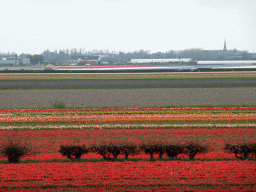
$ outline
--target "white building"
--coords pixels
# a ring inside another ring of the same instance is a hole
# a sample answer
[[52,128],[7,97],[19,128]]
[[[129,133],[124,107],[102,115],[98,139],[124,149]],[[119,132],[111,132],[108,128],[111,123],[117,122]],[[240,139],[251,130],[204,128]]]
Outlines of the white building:
[[15,66],[19,65],[19,60],[0,60],[0,66]]

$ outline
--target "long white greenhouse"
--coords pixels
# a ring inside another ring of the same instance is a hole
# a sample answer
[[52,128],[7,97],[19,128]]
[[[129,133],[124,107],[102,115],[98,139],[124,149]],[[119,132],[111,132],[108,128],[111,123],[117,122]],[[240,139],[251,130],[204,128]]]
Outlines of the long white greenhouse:
[[254,65],[252,64],[256,65],[256,60],[228,60],[224,61],[197,61],[197,64],[200,65]]

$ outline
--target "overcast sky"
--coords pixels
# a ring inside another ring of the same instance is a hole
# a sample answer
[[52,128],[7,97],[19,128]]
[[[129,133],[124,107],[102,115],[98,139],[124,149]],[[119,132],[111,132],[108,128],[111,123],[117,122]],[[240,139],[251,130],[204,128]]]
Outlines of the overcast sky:
[[99,50],[120,51],[128,52],[142,49],[151,51],[151,53],[158,52],[165,52],[171,50],[180,50],[192,48],[201,48],[205,50],[212,49],[223,49],[224,41],[226,37],[227,45],[227,49],[247,50],[250,52],[256,52],[256,0],[1,0],[1,8],[0,15],[1,19],[0,36],[0,52],[8,52],[38,54],[47,49],[51,51],[62,49],[82,48],[86,51],[97,49]]

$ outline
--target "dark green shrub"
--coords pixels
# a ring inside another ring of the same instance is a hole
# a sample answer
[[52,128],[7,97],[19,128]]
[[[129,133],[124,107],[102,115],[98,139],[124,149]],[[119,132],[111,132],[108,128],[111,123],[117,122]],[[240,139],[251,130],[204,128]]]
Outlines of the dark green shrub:
[[124,143],[123,141],[121,146],[120,144],[120,154],[124,154],[125,155],[125,159],[127,160],[129,155],[136,155],[140,153],[140,149],[139,145],[133,142],[129,141],[125,141]]
[[[79,160],[83,154],[85,154],[89,152],[90,150],[84,145],[61,145],[60,148],[60,153],[64,156],[65,156],[70,159],[73,160]],[[75,156],[75,158],[74,158],[71,156]]]
[[234,144],[226,143],[224,146],[223,150],[230,153],[234,153],[235,155],[236,158],[237,156],[237,154],[240,153],[241,149],[240,145],[238,144]]
[[60,102],[61,103],[56,102],[53,104],[53,108],[58,109],[66,109],[67,108],[65,104],[66,103]]
[[18,142],[10,141],[6,144],[3,144],[1,147],[0,152],[1,156],[7,157],[9,162],[12,163],[18,163],[20,157],[31,154],[31,150],[25,145]]
[[110,155],[108,151],[109,148],[108,143],[96,143],[98,144],[93,144],[91,147],[91,151],[101,155],[103,156],[104,160],[113,160],[108,156]]
[[159,154],[159,157],[161,160],[163,155],[166,151],[167,144],[168,142],[167,141],[157,140],[155,142],[155,153],[158,154]]
[[149,141],[144,141],[140,146],[141,150],[145,152],[146,154],[150,154],[150,158],[151,160],[154,159],[154,153],[159,153],[160,155],[161,151],[164,151],[164,149],[161,149],[162,145],[162,143],[157,142],[159,141],[153,140],[147,140]]
[[180,154],[184,153],[184,145],[181,145],[183,144],[172,142],[174,143],[168,143],[165,148],[165,150],[169,158],[172,159],[176,157],[177,157],[178,154]]
[[153,154],[159,154],[159,158],[162,159],[163,154],[166,153],[167,153],[168,157],[171,159],[175,158],[179,154],[185,153],[185,146],[180,143],[167,141],[163,140],[148,140],[150,141],[146,141],[141,144],[141,151],[142,149],[145,153],[149,153],[150,155],[150,159],[154,159]]
[[[128,141],[118,141],[120,142],[112,141],[114,142],[111,141],[107,142],[103,142],[96,144],[92,145],[91,150],[92,148],[92,151],[102,155],[105,160],[116,161],[119,154],[123,154],[125,155],[125,159],[128,159],[128,156],[138,154],[140,151],[140,149],[138,145],[132,142]],[[114,157],[111,157],[112,156]]]
[[189,155],[190,159],[190,160],[194,160],[195,155],[199,153],[204,153],[208,152],[210,148],[209,145],[201,143],[199,142],[201,141],[191,141],[184,144],[184,153]]
[[252,143],[251,145],[252,153],[254,153],[255,158],[256,156],[256,143]]
[[[223,149],[228,152],[230,153],[234,153],[236,158],[238,158],[242,160],[246,160],[249,159],[249,154],[254,153],[255,153],[255,143],[245,142],[239,142],[234,144],[228,143],[226,143]],[[241,156],[238,156],[239,155]]]
[[113,158],[109,160],[116,161],[117,161],[117,157],[121,152],[122,147],[123,149],[122,143],[109,143],[108,146],[108,152],[113,154]]

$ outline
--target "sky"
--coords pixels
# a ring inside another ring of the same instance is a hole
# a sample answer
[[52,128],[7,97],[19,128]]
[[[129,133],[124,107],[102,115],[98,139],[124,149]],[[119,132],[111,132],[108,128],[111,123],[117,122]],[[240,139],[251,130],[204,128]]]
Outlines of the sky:
[[45,50],[81,49],[84,51],[92,51],[94,50],[131,52],[143,49],[152,52],[167,52],[171,50],[181,50],[195,48],[200,48],[206,50],[218,50],[223,49],[225,38],[227,43],[227,49],[234,49],[252,52],[256,52],[256,0],[1,0],[1,10],[0,15],[1,19],[0,36],[0,52],[14,52],[17,54],[25,53],[34,54],[41,54]]

